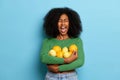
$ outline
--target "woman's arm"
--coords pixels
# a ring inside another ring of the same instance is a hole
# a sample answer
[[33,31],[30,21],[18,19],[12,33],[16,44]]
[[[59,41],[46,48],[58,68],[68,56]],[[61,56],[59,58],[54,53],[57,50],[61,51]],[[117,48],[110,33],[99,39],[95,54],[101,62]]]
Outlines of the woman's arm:
[[64,63],[64,59],[63,58],[59,58],[55,57],[49,55],[48,53],[50,49],[49,44],[50,46],[50,42],[49,39],[45,39],[43,42],[40,55],[41,62],[47,64],[63,64]]
[[[57,64],[51,64],[47,65],[49,71],[54,72],[60,72],[59,69],[59,65]],[[66,62],[67,64],[72,62],[77,59],[78,56],[76,52],[75,52],[70,56],[72,57],[66,58],[65,57],[64,62],[66,59]]]
[[[76,46],[77,44],[78,47],[78,53],[77,54],[79,55],[75,55],[73,54],[71,58],[68,58],[68,61],[71,60],[71,62],[66,64],[58,65],[49,65],[47,66],[49,70],[53,72],[66,71],[72,70],[82,66],[84,63],[84,53],[83,48],[82,41],[83,40],[79,39],[78,38]],[[72,62],[72,58],[74,57],[74,59]],[[76,56],[77,59],[75,59]]]
[[81,67],[84,63],[84,53],[82,41],[83,40],[79,39],[75,42],[78,44],[76,44],[78,47],[78,51],[77,55],[78,53],[78,58],[74,61],[68,64],[64,64],[59,66],[59,71],[66,71],[75,69]]

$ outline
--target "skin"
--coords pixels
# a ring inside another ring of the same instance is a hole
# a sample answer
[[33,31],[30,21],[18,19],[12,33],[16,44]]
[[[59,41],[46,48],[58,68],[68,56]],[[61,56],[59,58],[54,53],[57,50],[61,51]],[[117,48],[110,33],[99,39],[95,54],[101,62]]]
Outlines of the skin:
[[[62,14],[59,19],[58,21],[58,25],[59,35],[57,37],[58,40],[64,40],[69,38],[68,34],[69,26],[69,19],[67,15],[66,14]],[[78,55],[77,56],[77,52],[73,52],[73,53],[69,58],[65,58],[64,61],[64,63],[68,63],[67,64],[72,62],[77,59]],[[51,64],[47,65],[49,71],[57,73],[58,71],[59,73],[59,69],[58,66],[60,65],[56,64]]]
[[59,19],[58,22],[58,29],[60,34],[57,36],[57,39],[62,40],[69,38],[68,33],[67,35],[69,28],[69,20],[67,15],[66,14],[62,14]]

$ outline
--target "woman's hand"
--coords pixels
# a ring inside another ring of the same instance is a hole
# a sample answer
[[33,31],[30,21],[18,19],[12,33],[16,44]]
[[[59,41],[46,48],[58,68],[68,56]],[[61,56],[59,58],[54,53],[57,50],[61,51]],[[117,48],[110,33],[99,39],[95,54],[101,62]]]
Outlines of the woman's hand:
[[[78,53],[77,52],[73,52],[71,56],[68,58],[64,58],[64,62],[66,63],[70,63],[77,59],[78,57]],[[59,72],[58,66],[60,65],[56,64],[48,64],[47,66],[48,70],[55,73]]]
[[49,71],[56,73],[59,72],[58,67],[60,65],[54,64],[48,64],[47,66]]
[[70,57],[69,58],[65,58],[64,61],[66,63],[70,63],[77,59],[78,57],[78,53],[74,51]]

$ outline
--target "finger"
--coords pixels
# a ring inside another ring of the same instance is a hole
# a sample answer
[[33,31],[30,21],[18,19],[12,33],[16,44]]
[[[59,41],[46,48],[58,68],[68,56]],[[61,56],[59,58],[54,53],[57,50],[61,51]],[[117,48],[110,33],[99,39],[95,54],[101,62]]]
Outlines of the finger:
[[78,52],[74,51],[74,55],[77,55],[77,53]]

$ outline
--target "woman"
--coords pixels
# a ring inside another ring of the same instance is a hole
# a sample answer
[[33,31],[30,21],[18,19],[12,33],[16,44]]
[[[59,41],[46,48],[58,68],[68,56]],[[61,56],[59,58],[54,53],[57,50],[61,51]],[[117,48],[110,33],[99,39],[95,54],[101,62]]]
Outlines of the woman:
[[[73,10],[69,8],[53,8],[53,9],[49,11],[47,15],[45,17],[43,26],[46,34],[49,38],[45,39],[43,42],[43,44],[41,50],[41,55],[40,53],[41,61],[46,64],[47,64],[48,71],[45,78],[47,80],[78,80],[76,71],[74,70],[77,68],[81,67],[84,63],[84,53],[83,48],[82,41],[79,37],[81,32],[82,32],[82,27],[80,18],[78,14]],[[57,45],[61,47],[61,48],[66,47],[68,47],[73,44],[75,44],[77,47],[78,48],[77,51],[72,51],[72,53],[70,57],[64,58],[60,58],[53,56],[49,55],[49,51],[55,46]]]

